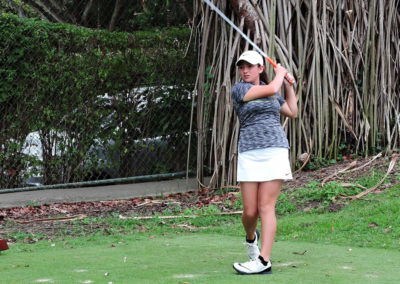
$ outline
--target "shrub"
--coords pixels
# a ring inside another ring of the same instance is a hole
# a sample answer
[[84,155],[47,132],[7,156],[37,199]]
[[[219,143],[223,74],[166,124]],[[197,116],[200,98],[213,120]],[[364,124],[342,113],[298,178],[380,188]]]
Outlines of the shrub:
[[[0,20],[0,102],[0,158],[0,175],[4,174],[4,169],[14,169],[17,177],[31,165],[40,166],[46,184],[80,181],[93,171],[93,167],[99,164],[90,154],[95,152],[89,150],[98,144],[113,140],[116,145],[132,144],[133,140],[146,137],[142,135],[166,136],[170,134],[159,130],[170,128],[171,119],[165,119],[165,112],[176,111],[176,101],[191,90],[195,78],[194,50],[190,47],[188,55],[184,57],[190,32],[187,28],[129,33],[112,33],[102,30],[94,30],[66,24],[54,24],[28,19],[20,19],[12,15],[1,15]],[[39,132],[42,149],[42,159],[26,162],[28,158],[22,152],[26,135],[33,132]],[[150,85],[179,86],[179,91],[163,97],[161,104],[151,103],[157,96],[161,98],[160,90],[150,90],[136,98],[133,94],[141,87]],[[187,120],[191,105],[186,102],[178,114],[178,120]],[[120,158],[132,156],[133,148],[119,151]],[[189,127],[177,124],[172,134],[187,131]],[[140,101],[147,100],[148,107],[139,111],[136,107]],[[0,185],[2,187],[13,187],[21,182],[17,178],[12,182]],[[122,176],[125,169],[120,168]]]

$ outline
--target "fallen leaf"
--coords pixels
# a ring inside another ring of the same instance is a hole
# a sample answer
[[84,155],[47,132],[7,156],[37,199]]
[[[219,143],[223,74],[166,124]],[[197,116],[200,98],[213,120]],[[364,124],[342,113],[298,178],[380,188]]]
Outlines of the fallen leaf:
[[305,250],[301,252],[293,252],[293,254],[302,255],[303,255],[308,251],[306,250]]
[[376,223],[375,222],[371,222],[368,226],[369,228],[374,227],[375,228],[380,226]]
[[140,232],[144,232],[147,231],[147,227],[143,225],[139,226],[138,225],[135,229]]
[[300,226],[304,227],[308,227],[312,225],[318,223],[316,222],[312,222],[308,223],[301,223]]
[[29,244],[34,243],[35,243],[35,240],[31,239],[33,238],[27,237],[24,239],[25,244],[26,243],[31,243]]

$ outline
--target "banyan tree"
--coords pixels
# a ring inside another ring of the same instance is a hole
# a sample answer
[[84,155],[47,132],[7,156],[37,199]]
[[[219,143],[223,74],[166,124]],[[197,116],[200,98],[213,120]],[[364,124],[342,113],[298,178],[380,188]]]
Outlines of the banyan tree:
[[[298,119],[282,120],[291,146],[290,155],[293,170],[298,169],[307,161],[321,161],[338,160],[344,155],[366,156],[379,152],[387,154],[400,149],[400,39],[400,2],[395,0],[380,1],[352,0],[348,1],[330,0],[277,1],[273,0],[232,0],[228,1],[214,0],[213,2],[227,17],[272,58],[288,68],[297,80],[295,87],[298,98],[299,114]],[[199,38],[199,65],[196,86],[198,96],[196,110],[198,178],[201,183],[206,172],[211,170],[210,187],[236,185],[236,168],[237,144],[239,125],[232,105],[231,88],[239,78],[235,63],[240,53],[252,47],[229,25],[202,1],[198,0],[194,6],[199,15],[196,28]],[[269,75],[273,76],[273,69],[269,67]]]

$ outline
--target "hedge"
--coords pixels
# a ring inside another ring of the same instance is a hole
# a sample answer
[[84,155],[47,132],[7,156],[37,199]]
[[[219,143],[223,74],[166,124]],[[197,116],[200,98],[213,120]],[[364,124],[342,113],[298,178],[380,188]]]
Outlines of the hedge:
[[[0,18],[0,100],[0,188],[20,186],[25,175],[32,175],[32,170],[27,173],[26,168],[31,167],[42,174],[46,184],[84,180],[100,162],[88,156],[96,143],[100,144],[112,140],[120,158],[112,167],[119,168],[120,176],[130,175],[122,166],[123,156],[130,157],[134,149],[122,149],[123,145],[132,145],[132,141],[141,138],[168,134],[159,132],[168,128],[169,134],[186,132],[188,127],[178,125],[165,127],[172,121],[165,119],[165,112],[177,111],[177,105],[183,104],[184,111],[180,111],[177,120],[184,121],[189,119],[190,103],[183,99],[193,87],[196,73],[195,52],[193,45],[187,47],[191,31],[186,28],[129,33],[111,32],[100,30],[94,30],[67,24],[52,24],[31,19],[20,19],[16,16],[3,14]],[[39,131],[43,154],[43,160],[39,160],[23,154],[21,150],[26,136],[35,131]],[[164,95],[160,92],[161,86],[174,86],[167,96],[155,103],[155,97]],[[139,111],[138,104],[146,101],[146,109]],[[141,91],[144,86],[160,86]],[[6,169],[13,169],[13,175],[8,174]]]

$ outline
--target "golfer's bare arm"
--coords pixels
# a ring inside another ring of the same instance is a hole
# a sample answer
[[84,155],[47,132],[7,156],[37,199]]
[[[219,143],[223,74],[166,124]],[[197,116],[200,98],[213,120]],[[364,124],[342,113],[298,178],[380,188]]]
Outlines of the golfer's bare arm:
[[243,98],[244,103],[245,102],[253,100],[270,96],[274,95],[279,92],[284,80],[284,78],[288,71],[285,68],[278,64],[278,66],[274,69],[275,73],[276,74],[274,78],[269,84],[265,85],[256,85],[250,88]]
[[291,118],[296,118],[298,114],[297,99],[294,91],[293,84],[292,87],[289,83],[285,82],[284,81],[284,85],[286,97],[286,101],[281,107],[280,112],[281,114]]

